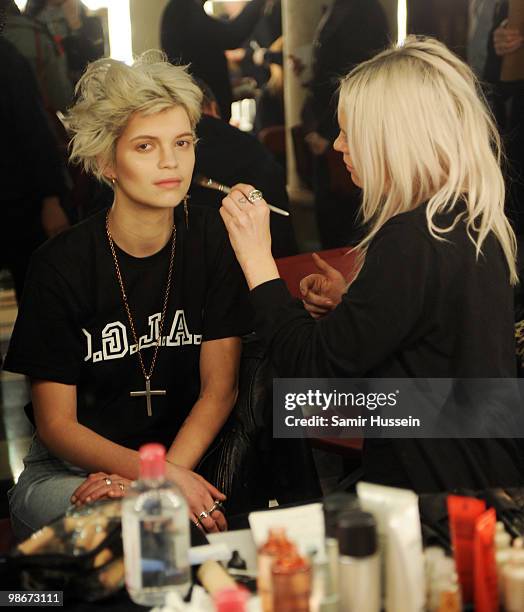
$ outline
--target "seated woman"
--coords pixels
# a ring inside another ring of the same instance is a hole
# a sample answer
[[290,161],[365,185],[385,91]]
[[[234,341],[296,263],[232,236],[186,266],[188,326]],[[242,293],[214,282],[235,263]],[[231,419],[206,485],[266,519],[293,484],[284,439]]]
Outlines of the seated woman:
[[[515,237],[504,212],[504,183],[499,166],[500,144],[495,125],[476,89],[475,77],[467,66],[438,41],[409,38],[404,45],[390,49],[359,65],[342,81],[338,111],[340,133],[333,147],[342,155],[353,182],[364,189],[361,216],[369,231],[359,246],[362,257],[361,271],[349,288],[339,271],[317,258],[322,273],[304,278],[301,287],[305,305],[292,300],[270,254],[269,212],[260,194],[247,185],[238,185],[224,201],[221,213],[250,288],[257,318],[257,328],[265,337],[279,377],[457,378],[515,378],[512,284],[517,282]],[[454,439],[366,439],[362,463],[366,480],[425,492],[522,484],[524,473],[518,440],[508,439]]]
[[207,515],[225,496],[194,471],[227,419],[235,402],[242,335],[250,330],[245,284],[218,213],[207,207],[189,206],[186,198],[195,162],[195,126],[200,116],[201,92],[182,67],[174,67],[155,52],[146,54],[132,66],[106,59],[91,64],[79,83],[76,103],[69,113],[72,159],[114,188],[114,204],[45,244],[34,256],[4,368],[30,376],[36,434],[18,483],[10,492],[10,508],[16,535],[22,537],[63,513],[69,505],[122,496],[132,480],[138,478],[138,447],[149,441],[162,442],[167,448],[167,474],[187,497],[193,521],[211,532],[227,528],[220,508]]

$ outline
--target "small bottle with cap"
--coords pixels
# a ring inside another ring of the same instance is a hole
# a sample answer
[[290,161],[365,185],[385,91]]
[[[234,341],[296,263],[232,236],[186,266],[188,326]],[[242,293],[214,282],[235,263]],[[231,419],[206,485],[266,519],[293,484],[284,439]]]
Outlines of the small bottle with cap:
[[522,612],[524,609],[524,543],[521,537],[514,540],[509,561],[505,564],[502,571],[503,577],[504,603],[506,612]]
[[340,608],[345,612],[379,612],[381,608],[380,556],[378,552],[376,523],[374,517],[369,513],[357,510],[343,514],[339,517],[337,530],[340,556],[339,561]]
[[228,588],[221,590],[214,594],[213,601],[215,606],[216,612],[246,612],[248,599],[249,599],[249,594],[245,589],[239,588]]
[[510,534],[506,532],[504,524],[500,521],[496,522],[495,543],[495,557],[497,569],[497,580],[500,606],[504,606],[504,581],[503,572],[506,565],[511,559],[512,555],[511,538]]
[[188,592],[190,585],[189,549],[190,531],[188,507],[183,495],[176,485],[165,478],[165,448],[159,444],[148,444],[140,447],[140,477],[130,488],[122,504],[122,531],[126,580],[126,586],[131,598],[135,603],[151,607],[165,604],[167,596],[173,590],[183,597]]
[[286,533],[284,528],[270,528],[267,542],[261,546],[258,552],[258,567],[257,588],[263,612],[273,612],[272,577],[272,567],[275,560],[289,551],[295,546],[286,538]]
[[293,545],[286,553],[275,559],[272,566],[272,570],[273,608],[275,612],[309,612],[312,583],[310,562],[305,558],[300,556]]
[[325,497],[323,501],[323,507],[325,523],[325,561],[328,567],[323,567],[324,561],[321,556],[321,553],[317,554],[315,566],[315,574],[323,573],[324,592],[324,596],[319,606],[319,610],[323,612],[330,612],[337,609],[339,605],[339,547],[337,537],[337,530],[338,518],[342,513],[354,510],[360,510],[360,505],[357,496],[344,492],[336,492]]

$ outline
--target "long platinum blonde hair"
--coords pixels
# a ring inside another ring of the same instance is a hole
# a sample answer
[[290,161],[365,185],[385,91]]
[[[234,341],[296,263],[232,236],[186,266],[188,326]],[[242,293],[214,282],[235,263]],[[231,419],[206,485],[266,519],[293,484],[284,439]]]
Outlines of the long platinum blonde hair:
[[[358,66],[341,81],[339,105],[344,109],[347,122],[345,129],[352,163],[363,184],[362,218],[370,229],[359,246],[363,254],[382,226],[394,215],[414,209],[424,202],[428,203],[426,213],[429,232],[441,241],[461,220],[465,221],[469,238],[475,246],[477,257],[482,253],[482,244],[491,231],[498,240],[508,263],[510,283],[515,284],[517,280],[515,235],[504,212],[505,188],[500,166],[502,154],[499,135],[474,74],[466,64],[436,40],[408,37],[404,45],[388,49]],[[451,226],[442,228],[435,224],[434,217],[439,213],[453,211],[458,202],[466,202],[466,211],[458,212]]]
[[186,110],[193,131],[201,116],[202,92],[184,67],[171,65],[162,51],[152,50],[144,53],[130,66],[115,60],[104,58],[90,64],[76,86],[76,103],[70,108],[66,119],[68,128],[72,136],[70,144],[70,160],[82,165],[86,172],[109,184],[103,173],[105,165],[114,161],[117,141],[133,113],[155,114],[179,105]]

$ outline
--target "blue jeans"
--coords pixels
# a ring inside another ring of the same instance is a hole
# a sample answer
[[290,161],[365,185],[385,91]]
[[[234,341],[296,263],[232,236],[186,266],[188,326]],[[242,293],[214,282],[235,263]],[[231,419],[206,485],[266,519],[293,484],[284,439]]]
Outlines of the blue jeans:
[[56,519],[65,513],[71,505],[70,499],[72,494],[84,481],[88,475],[85,471],[53,456],[35,434],[28,453],[24,460],[24,469],[17,483],[8,493],[9,504],[13,531],[17,540],[23,540],[40,528]]

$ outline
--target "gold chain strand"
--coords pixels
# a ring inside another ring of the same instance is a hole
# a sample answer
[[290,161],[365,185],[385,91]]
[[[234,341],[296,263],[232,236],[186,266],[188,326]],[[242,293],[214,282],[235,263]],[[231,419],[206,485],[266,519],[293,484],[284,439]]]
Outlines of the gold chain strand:
[[166,289],[159,328],[159,332],[149,372],[146,371],[132,314],[129,305],[117,256],[109,226],[109,210],[106,216],[106,231],[109,243],[115,266],[116,273],[129,323],[134,341],[137,347],[137,352],[143,375],[146,381],[150,380],[154,370],[161,341],[171,285],[176,245],[176,226],[173,225],[171,252]]

